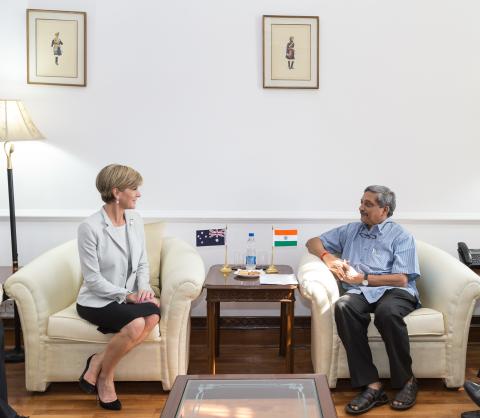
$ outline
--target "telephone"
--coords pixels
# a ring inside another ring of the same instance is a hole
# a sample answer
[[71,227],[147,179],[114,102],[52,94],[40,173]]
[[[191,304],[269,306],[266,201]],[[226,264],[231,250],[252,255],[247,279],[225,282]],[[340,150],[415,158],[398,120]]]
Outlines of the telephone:
[[459,259],[465,264],[470,267],[476,268],[480,268],[480,249],[469,249],[467,245],[463,242],[458,242],[458,246],[457,250],[459,255]]

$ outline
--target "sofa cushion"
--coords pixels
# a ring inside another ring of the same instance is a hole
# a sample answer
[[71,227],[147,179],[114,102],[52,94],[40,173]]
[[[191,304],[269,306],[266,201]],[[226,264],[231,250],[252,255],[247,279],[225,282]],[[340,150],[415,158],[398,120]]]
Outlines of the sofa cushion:
[[[47,333],[48,337],[57,339],[77,341],[94,342],[108,342],[114,334],[104,334],[98,331],[96,326],[81,318],[76,311],[76,302],[68,307],[50,316],[48,322]],[[159,340],[159,328],[157,323],[157,325],[146,339],[146,341]]]
[[162,221],[145,225],[145,241],[150,272],[150,284],[154,292],[156,297],[160,297],[161,288],[160,269],[160,265],[162,242],[165,225]]
[[[445,327],[443,315],[441,312],[428,308],[421,308],[415,310],[405,317],[405,323],[406,321],[409,336],[424,336],[431,335],[436,336],[445,334]],[[380,338],[380,335],[373,322],[373,314],[372,319],[368,329],[368,337],[376,337]]]

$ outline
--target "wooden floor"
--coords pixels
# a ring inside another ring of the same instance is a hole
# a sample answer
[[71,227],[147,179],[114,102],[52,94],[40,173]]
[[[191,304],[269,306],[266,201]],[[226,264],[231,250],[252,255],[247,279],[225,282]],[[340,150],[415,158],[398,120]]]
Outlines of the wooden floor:
[[[53,383],[45,393],[28,393],[24,387],[24,364],[8,364],[7,375],[10,402],[19,412],[32,418],[60,417],[75,418],[128,417],[133,418],[146,418],[159,417],[167,397],[168,393],[162,391],[161,384],[156,382],[133,382],[117,383],[117,392],[123,404],[123,410],[119,412],[105,411],[96,405],[95,396],[82,394],[76,383]],[[461,412],[476,409],[463,390],[447,390],[440,379],[421,379],[417,405],[410,410],[402,412],[392,411],[388,405],[372,409],[366,416],[377,417],[403,417],[448,418],[459,417]],[[218,373],[284,373],[284,359],[277,356],[278,348],[273,345],[252,345],[254,331],[234,331],[243,334],[240,339],[249,345],[222,345],[217,365]],[[206,348],[202,338],[195,338],[192,334],[189,374],[207,374]],[[339,417],[345,417],[344,406],[356,393],[350,389],[348,380],[340,380],[336,389],[331,391]],[[313,373],[310,357],[310,349],[308,344],[299,344],[295,353],[295,372],[300,373]],[[467,369],[467,379],[478,381],[476,373],[480,364],[480,343],[471,343],[468,348]],[[394,393],[388,389],[387,383],[388,394]]]

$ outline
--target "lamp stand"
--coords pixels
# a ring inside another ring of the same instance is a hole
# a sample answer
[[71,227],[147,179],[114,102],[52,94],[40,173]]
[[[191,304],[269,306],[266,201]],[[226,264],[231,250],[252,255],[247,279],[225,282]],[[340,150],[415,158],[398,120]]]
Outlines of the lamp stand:
[[[18,258],[17,247],[16,224],[13,181],[12,154],[14,151],[13,143],[5,142],[4,147],[7,158],[7,173],[8,185],[9,203],[10,225],[11,238],[12,258],[12,273],[18,272]],[[5,361],[8,363],[16,363],[24,361],[24,351],[21,345],[21,325],[18,310],[16,305],[14,302],[14,320],[15,342],[15,346],[13,350],[5,351]]]

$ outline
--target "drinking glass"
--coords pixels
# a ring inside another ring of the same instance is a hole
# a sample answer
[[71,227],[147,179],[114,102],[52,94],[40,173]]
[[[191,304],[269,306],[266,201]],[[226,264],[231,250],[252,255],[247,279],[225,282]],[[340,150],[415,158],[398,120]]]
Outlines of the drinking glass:
[[246,268],[245,267],[245,259],[244,254],[240,251],[235,251],[233,254],[234,267],[240,269]]

